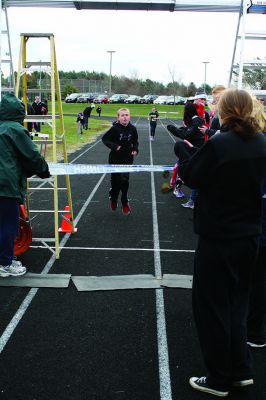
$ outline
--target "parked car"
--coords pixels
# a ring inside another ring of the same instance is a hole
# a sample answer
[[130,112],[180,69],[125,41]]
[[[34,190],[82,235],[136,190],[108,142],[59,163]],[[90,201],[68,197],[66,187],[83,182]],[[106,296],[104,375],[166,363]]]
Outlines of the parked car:
[[165,104],[171,105],[175,105],[177,100],[177,96],[167,96],[166,101],[165,99]]
[[256,89],[258,90],[253,90],[252,89],[251,94],[254,96],[263,104],[265,112],[266,112],[266,89],[262,90]]
[[84,103],[93,102],[94,98],[96,98],[98,94],[96,93],[83,93],[82,95],[77,98],[77,103]]
[[78,98],[78,97],[82,95],[82,93],[73,93],[69,95],[65,98],[65,102],[68,103],[76,103]]
[[104,94],[100,95],[99,95],[93,99],[93,102],[98,103],[104,103],[104,104],[108,103],[108,97]]
[[213,96],[211,95],[207,95],[207,103],[212,103],[213,101]]
[[144,104],[152,104],[156,98],[157,99],[159,96],[157,95],[146,95],[142,97],[141,97],[139,101],[139,103]]
[[132,104],[138,104],[139,102],[140,96],[135,95],[131,95],[123,101],[125,102],[123,103]]
[[166,104],[166,102],[170,96],[165,96],[165,95],[163,96],[158,96],[158,98],[154,100],[153,104]]
[[177,105],[185,105],[186,104],[187,98],[178,96],[178,98],[176,102]]
[[124,103],[125,101],[129,96],[130,95],[124,94],[116,94],[112,95],[109,99],[109,103]]

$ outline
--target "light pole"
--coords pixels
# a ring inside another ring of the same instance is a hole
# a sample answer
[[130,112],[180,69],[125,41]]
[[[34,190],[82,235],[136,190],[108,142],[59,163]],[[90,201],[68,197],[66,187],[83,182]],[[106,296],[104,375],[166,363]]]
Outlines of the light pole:
[[40,62],[40,68],[39,83],[39,96],[41,100],[42,93],[41,89],[42,81],[42,74],[41,59]]
[[206,93],[206,82],[207,68],[207,64],[211,62],[205,61],[201,63],[205,64],[204,65],[204,93]]
[[106,52],[110,54],[110,63],[109,78],[109,96],[111,96],[111,90],[112,74],[111,76],[112,72],[112,54],[116,52],[112,50],[110,50]]

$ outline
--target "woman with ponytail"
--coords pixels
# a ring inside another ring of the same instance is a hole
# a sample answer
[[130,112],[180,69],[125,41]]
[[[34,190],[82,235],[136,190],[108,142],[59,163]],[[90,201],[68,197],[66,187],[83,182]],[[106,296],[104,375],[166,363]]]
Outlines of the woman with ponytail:
[[263,183],[266,177],[266,140],[253,114],[253,105],[251,96],[245,90],[227,89],[222,95],[218,104],[218,111],[221,124],[221,132],[215,134],[197,151],[189,157],[193,149],[184,149],[185,143],[179,153],[180,162],[179,169],[182,180],[189,186],[199,188],[194,209],[194,228],[198,236],[198,245],[195,253],[192,298],[194,316],[202,352],[207,371],[206,376],[190,378],[190,384],[194,389],[222,397],[227,396],[232,387],[243,387],[255,383],[250,350],[247,344],[247,319],[249,294],[254,266],[256,259],[261,231],[262,191]]

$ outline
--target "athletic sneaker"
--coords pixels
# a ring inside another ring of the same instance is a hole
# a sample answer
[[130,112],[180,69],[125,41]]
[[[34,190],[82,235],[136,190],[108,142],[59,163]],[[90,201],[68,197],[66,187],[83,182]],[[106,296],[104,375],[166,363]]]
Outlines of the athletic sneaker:
[[13,260],[11,265],[7,266],[4,266],[0,265],[0,275],[1,277],[14,276],[19,276],[24,275],[27,271],[26,267],[22,266],[21,262],[14,260]]
[[186,208],[189,208],[194,209],[194,204],[193,200],[189,199],[187,203],[184,203],[180,205],[184,207]]
[[173,194],[178,198],[182,198],[186,196],[185,195],[181,189],[177,187],[176,187],[174,191],[173,190]]
[[154,137],[152,135],[150,138],[151,141],[154,141]]
[[249,342],[248,340],[247,344],[251,347],[256,348],[261,348],[266,347],[266,343],[261,343]]
[[244,387],[249,385],[254,384],[254,380],[251,378],[252,379],[248,379],[236,381],[235,380],[232,384],[232,386],[237,387]]
[[110,200],[110,207],[112,211],[116,211],[117,207],[117,202],[112,200],[111,198]]
[[129,205],[129,203],[124,204],[126,205],[122,205],[122,213],[125,215],[129,215],[131,213],[131,209]]
[[207,381],[207,377],[203,376],[205,377],[191,377],[189,381],[190,384],[193,388],[202,392],[209,393],[219,397],[224,397],[228,396],[229,392],[225,390],[220,389],[209,386]]

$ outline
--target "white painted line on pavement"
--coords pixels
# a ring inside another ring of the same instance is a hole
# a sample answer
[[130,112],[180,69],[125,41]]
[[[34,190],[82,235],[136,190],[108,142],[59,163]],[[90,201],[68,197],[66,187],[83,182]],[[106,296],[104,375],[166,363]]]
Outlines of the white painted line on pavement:
[[[65,250],[83,250],[92,251],[90,250],[99,251],[141,251],[154,252],[155,250],[159,252],[164,252],[185,253],[195,253],[195,250],[177,249],[168,249],[154,248],[156,247],[150,248],[113,248],[105,247],[101,248],[97,247],[80,247],[76,246],[74,247],[70,247],[66,246],[62,247],[59,246],[60,251]],[[34,245],[29,247],[33,249],[42,248],[47,249],[47,247],[45,246],[40,245],[40,246],[36,245],[35,247]],[[56,248],[53,246],[49,246],[49,248],[54,249]],[[153,240],[142,240],[145,241],[153,242]]]
[[[172,400],[172,395],[171,386],[169,365],[168,348],[167,340],[166,327],[164,303],[164,295],[163,290],[157,289],[155,290],[156,296],[157,329],[158,356],[159,366],[160,394],[161,400]],[[160,247],[158,223],[157,209],[155,187],[154,174],[155,173],[151,172],[152,211],[153,221],[154,254],[155,276],[160,278],[162,277],[160,253]],[[152,147],[150,141],[150,164],[153,165]]]

